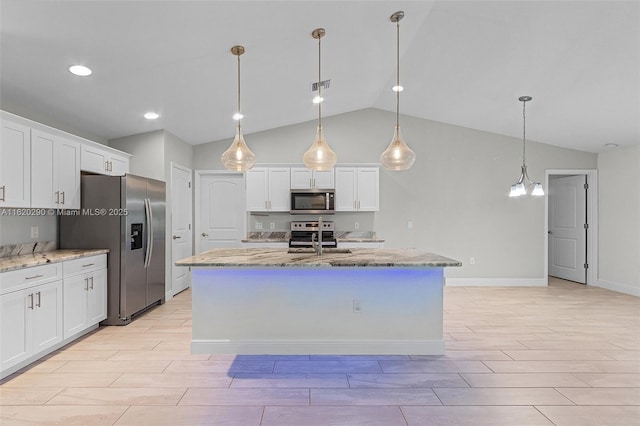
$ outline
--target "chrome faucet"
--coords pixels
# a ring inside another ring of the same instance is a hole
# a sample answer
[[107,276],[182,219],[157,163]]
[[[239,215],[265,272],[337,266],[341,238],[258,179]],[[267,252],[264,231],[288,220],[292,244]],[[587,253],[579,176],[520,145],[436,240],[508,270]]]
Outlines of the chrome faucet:
[[316,243],[316,233],[312,234],[312,246],[317,255],[322,255],[322,233],[323,233],[322,229],[323,225],[322,217],[319,217],[318,224],[318,240]]

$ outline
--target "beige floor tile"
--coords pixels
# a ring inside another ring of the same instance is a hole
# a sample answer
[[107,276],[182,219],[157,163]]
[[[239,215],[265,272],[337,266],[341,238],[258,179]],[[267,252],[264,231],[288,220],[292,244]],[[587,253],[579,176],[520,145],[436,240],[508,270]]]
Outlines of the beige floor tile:
[[67,361],[63,360],[44,359],[38,362],[36,362],[16,372],[19,374],[25,373],[29,374],[38,373],[52,373],[54,372],[67,363]]
[[578,350],[505,350],[504,352],[510,357],[515,360],[613,360],[613,358],[600,351]]
[[259,426],[264,407],[258,406],[156,406],[135,406],[129,408],[126,412],[115,424],[119,426],[132,425],[147,425],[151,426],[164,425],[170,426],[189,425],[242,426]]
[[442,402],[443,405],[494,405],[498,406],[517,405],[573,405],[573,403],[558,392],[550,388],[434,388],[434,392]]
[[89,350],[62,350],[64,351],[57,352],[51,355],[50,359],[58,361],[81,360],[107,360],[119,351],[116,350],[107,350],[103,351],[95,350],[97,351]]
[[523,388],[528,387],[541,388],[564,387],[586,387],[587,383],[579,379],[576,375],[568,373],[496,373],[492,374],[461,374],[462,378],[472,387],[479,388],[487,387],[496,388]]
[[640,407],[622,406],[573,406],[569,407],[553,406],[537,406],[536,408],[557,426],[638,426],[640,417]]
[[493,426],[533,426],[554,425],[533,407],[486,406],[404,406],[400,407],[409,426]]
[[[478,361],[487,360],[512,360],[505,352],[497,350],[453,350],[447,349],[446,353],[443,359],[456,360],[480,360]],[[424,356],[411,356],[411,359],[420,359]]]
[[51,388],[63,386],[68,388],[71,387],[107,387],[117,379],[121,375],[117,373],[101,373],[69,374],[55,373],[53,374],[25,374],[9,377],[7,382],[2,384],[2,387],[39,388]]
[[46,425],[61,425],[65,426],[69,425],[88,426],[113,425],[128,407],[124,406],[3,406],[0,412],[0,424],[5,425],[25,425],[29,424]]
[[261,426],[325,426],[329,425],[338,426],[407,426],[399,407],[390,406],[348,406],[318,407],[314,406],[296,407],[282,407],[266,406]]
[[599,387],[603,388],[608,387],[640,387],[640,374],[616,374],[594,373],[573,373],[575,377],[593,387]]
[[435,373],[429,374],[416,373],[412,374],[348,374],[349,388],[421,388],[444,387],[468,387],[465,381],[457,374],[439,374]]
[[123,342],[123,341],[113,341],[91,342],[80,342],[72,346],[73,350],[80,351],[86,350],[91,351],[107,351],[130,350],[152,350],[161,343],[161,338],[149,341],[135,341],[135,340]]
[[603,351],[603,353],[615,360],[638,361],[640,361],[640,351],[632,350],[623,350],[619,351]]
[[309,389],[278,389],[274,388],[266,389],[251,389],[189,388],[186,393],[178,405],[309,405]]
[[629,361],[485,361],[484,363],[495,372],[500,372],[504,373],[513,372],[564,372],[587,373],[640,373],[640,363]]
[[614,351],[621,349],[617,346],[605,341],[591,341],[585,340],[581,341],[573,340],[569,341],[565,339],[559,340],[522,340],[518,341],[527,349],[536,350],[558,350],[577,351],[581,350],[590,351],[607,351],[605,350]]
[[114,405],[118,406],[129,405],[176,405],[179,401],[186,391],[186,388],[69,388],[64,390],[47,402],[47,405]]
[[29,388],[7,387],[2,387],[0,390],[0,405],[40,405],[45,403],[55,396],[57,394],[63,390],[63,388]]
[[307,361],[276,361],[273,373],[363,373],[381,373],[379,362],[370,360],[330,360],[324,361],[311,360]]
[[310,389],[311,405],[347,406],[354,405],[442,405],[431,388],[360,388],[358,389]]
[[183,351],[190,354],[190,348],[191,344],[190,340],[179,341],[175,341],[163,340],[158,343],[152,350],[171,351]]
[[145,360],[164,360],[168,361],[177,360],[207,360],[212,356],[208,354],[190,354],[189,352],[181,351],[168,351],[155,350],[151,351],[119,351],[109,358],[110,361],[122,361]]
[[163,361],[153,360],[141,361],[141,360],[121,362],[122,361],[85,361],[76,360],[70,361],[56,371],[62,373],[117,373],[136,372],[159,373],[164,371],[169,365],[171,361]]
[[437,360],[433,361],[429,360],[412,360],[410,361],[380,361],[380,365],[384,373],[473,373],[490,373],[491,371],[480,361]]
[[410,355],[313,355],[309,355],[309,359],[313,361],[364,361],[371,360],[375,361],[382,360],[410,360]]
[[327,388],[348,388],[349,384],[346,374],[244,374],[236,373],[231,384],[231,388]]
[[165,371],[167,373],[226,373],[232,376],[235,372],[242,373],[272,373],[274,368],[274,361],[236,361],[188,361],[179,360],[172,361]]
[[528,349],[521,342],[513,340],[499,341],[492,339],[474,339],[472,340],[468,340],[448,341],[446,346],[447,350],[465,351],[469,350],[474,351],[480,351],[497,350],[499,351],[513,349]]
[[561,393],[572,401],[577,405],[604,405],[608,406],[621,405],[633,405],[640,406],[640,388],[629,388],[557,388],[557,391]]
[[229,387],[232,381],[232,376],[222,373],[209,373],[205,374],[199,373],[167,373],[155,374],[133,373],[124,373],[116,380],[111,385],[111,387],[128,388],[162,388],[175,387],[179,388],[200,387]]

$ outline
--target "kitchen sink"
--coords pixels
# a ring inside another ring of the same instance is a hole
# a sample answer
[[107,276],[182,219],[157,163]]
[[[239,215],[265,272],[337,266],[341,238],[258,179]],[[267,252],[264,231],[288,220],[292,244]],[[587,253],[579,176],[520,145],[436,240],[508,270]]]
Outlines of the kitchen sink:
[[[350,249],[332,248],[323,248],[323,254],[348,254],[353,252]],[[312,248],[290,248],[287,253],[294,254],[315,254],[315,250]]]

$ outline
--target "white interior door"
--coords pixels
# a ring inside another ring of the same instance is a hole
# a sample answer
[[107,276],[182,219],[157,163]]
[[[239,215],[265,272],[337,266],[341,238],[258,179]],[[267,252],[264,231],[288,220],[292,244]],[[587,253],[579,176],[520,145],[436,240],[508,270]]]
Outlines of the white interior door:
[[190,286],[190,275],[188,267],[180,267],[174,265],[176,261],[192,256],[192,231],[191,227],[192,217],[192,170],[175,163],[171,163],[171,225],[172,229],[171,233],[172,281],[171,293],[174,295],[184,290]]
[[549,216],[548,220],[549,226],[548,234],[549,252],[549,275],[585,284],[586,280],[586,226],[587,222],[586,209],[587,196],[586,191],[586,176],[582,175],[553,178],[549,180]]
[[198,196],[196,207],[198,212],[197,219],[197,251],[201,252],[216,248],[240,247],[241,241],[246,235],[246,213],[245,180],[243,173],[223,172],[197,172],[199,176],[197,192]]

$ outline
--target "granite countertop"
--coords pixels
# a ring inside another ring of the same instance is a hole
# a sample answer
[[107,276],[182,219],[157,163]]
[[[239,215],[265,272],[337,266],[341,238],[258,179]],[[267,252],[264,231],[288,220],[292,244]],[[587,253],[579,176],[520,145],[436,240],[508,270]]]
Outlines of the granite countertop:
[[[249,232],[247,238],[241,240],[242,242],[257,243],[289,243],[290,232],[286,231],[272,231],[270,232]],[[381,243],[386,241],[383,239],[377,238],[376,233],[371,231],[336,231],[335,235],[337,242],[362,242]]]
[[325,249],[323,255],[319,256],[314,253],[288,253],[288,249],[236,248],[231,249],[215,249],[175,262],[179,266],[204,267],[449,267],[462,266],[461,262],[435,254],[420,251],[413,249],[352,249],[347,253]]
[[110,249],[64,249],[60,250],[56,250],[19,255],[0,258],[0,272],[4,272],[26,268],[44,264],[61,262],[91,256],[108,253]]

